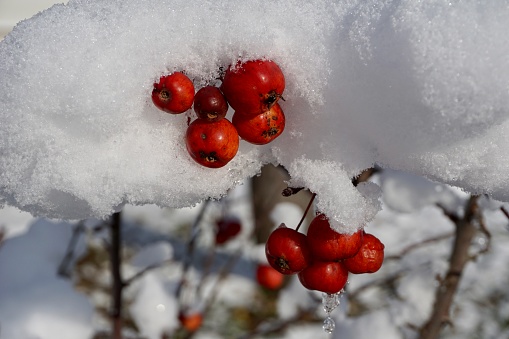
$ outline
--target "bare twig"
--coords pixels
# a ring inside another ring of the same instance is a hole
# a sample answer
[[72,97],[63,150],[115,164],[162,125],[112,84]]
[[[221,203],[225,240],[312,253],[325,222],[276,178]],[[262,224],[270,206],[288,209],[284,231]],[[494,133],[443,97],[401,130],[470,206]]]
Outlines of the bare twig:
[[187,253],[183,260],[183,265],[181,278],[176,290],[175,295],[179,300],[183,287],[186,283],[186,276],[189,269],[191,265],[193,257],[193,253],[195,248],[196,239],[197,239],[200,232],[199,226],[204,215],[207,207],[210,201],[211,200],[207,199],[203,203],[200,211],[193,224],[191,228],[190,234],[187,245]]
[[112,308],[111,312],[112,324],[112,339],[122,339],[122,294],[124,285],[121,274],[121,216],[119,212],[113,214],[110,229],[111,238],[110,255],[112,282]]
[[473,222],[478,219],[479,212],[478,200],[479,196],[472,196],[468,201],[465,210],[464,216],[455,223],[456,227],[455,239],[450,259],[450,266],[448,271],[436,291],[433,310],[429,319],[420,332],[420,339],[433,339],[438,338],[440,331],[445,324],[450,323],[449,311],[466,263],[470,260],[469,249],[473,238],[476,232],[476,227]]
[[290,326],[294,324],[310,321],[321,321],[316,318],[313,311],[309,310],[299,310],[299,313],[293,317],[285,320],[266,322],[262,323],[253,330],[239,337],[239,339],[248,339],[262,336],[280,332],[284,330]]
[[147,266],[140,271],[135,274],[131,277],[123,281],[123,287],[127,287],[137,280],[144,276],[147,273],[155,269],[161,268],[162,267],[167,264],[172,263],[175,261],[172,259],[168,259],[156,264]]
[[288,187],[284,189],[281,194],[285,197],[288,197],[292,195],[296,194],[305,188],[303,187]]
[[352,182],[354,186],[358,186],[360,183],[368,181],[373,175],[381,171],[381,169],[377,167],[374,167],[366,169],[362,172],[356,177],[352,179]]
[[296,231],[298,231],[304,221],[309,210],[312,205],[313,202],[316,196],[316,193],[312,193],[312,195],[308,204],[303,214],[303,215],[296,228]]
[[57,272],[60,276],[68,278],[70,277],[69,266],[74,257],[74,253],[80,236],[84,229],[84,222],[80,221],[73,229],[73,233],[66,249],[66,253],[59,266]]
[[409,245],[404,248],[397,254],[390,255],[385,257],[385,260],[396,260],[400,259],[406,255],[410,252],[417,249],[429,244],[441,241],[449,238],[453,236],[455,234],[452,232],[449,232],[432,237],[423,240]]

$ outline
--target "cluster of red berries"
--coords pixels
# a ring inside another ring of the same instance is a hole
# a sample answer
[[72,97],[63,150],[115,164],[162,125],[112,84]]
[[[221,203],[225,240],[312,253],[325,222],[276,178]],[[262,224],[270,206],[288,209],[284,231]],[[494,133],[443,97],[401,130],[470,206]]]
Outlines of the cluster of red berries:
[[[277,102],[282,96],[285,86],[285,78],[279,66],[274,61],[257,59],[238,63],[234,66],[229,66],[224,75],[220,87],[210,85],[203,87],[196,92],[192,81],[183,72],[175,72],[169,75],[161,77],[158,83],[154,83],[152,95],[152,100],[156,107],[168,113],[179,114],[188,111],[193,105],[197,118],[188,127],[186,134],[186,146],[190,155],[197,163],[210,168],[217,168],[222,167],[232,160],[238,151],[239,143],[239,137],[248,142],[259,145],[267,144],[276,138],[283,132],[285,125],[285,115]],[[231,122],[225,117],[230,105],[234,111]]]
[[354,274],[373,273],[379,270],[382,264],[384,256],[384,246],[378,238],[361,230],[351,234],[338,233],[331,228],[328,218],[323,214],[318,214],[310,224],[306,235],[282,224],[271,233],[266,243],[265,251],[268,262],[275,269],[285,275],[297,274],[302,285],[306,288],[332,294],[340,292],[346,284],[349,272]]

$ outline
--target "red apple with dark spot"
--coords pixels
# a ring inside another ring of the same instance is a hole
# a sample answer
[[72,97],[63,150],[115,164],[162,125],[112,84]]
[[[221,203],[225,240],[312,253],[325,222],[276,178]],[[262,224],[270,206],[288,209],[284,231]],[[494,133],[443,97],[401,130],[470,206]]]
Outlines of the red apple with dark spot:
[[308,266],[311,261],[311,258],[305,235],[291,228],[286,227],[284,224],[282,224],[270,234],[266,242],[265,251],[267,259],[270,265],[279,272],[286,275],[296,274]]
[[240,112],[235,112],[232,118],[232,122],[242,139],[252,144],[261,145],[269,143],[279,136],[283,131],[285,127],[285,115],[279,104],[275,104],[268,110],[253,117],[243,114]]
[[193,83],[186,75],[180,72],[175,72],[169,75],[160,77],[159,82],[153,84],[152,99],[155,106],[168,113],[177,114],[183,113],[192,107],[194,98],[195,91]]
[[269,110],[280,99],[285,88],[285,77],[279,66],[274,61],[258,59],[259,60],[251,60],[228,67],[220,87],[230,105],[234,110],[250,116],[255,116]]
[[217,168],[225,166],[228,162],[232,160],[238,151],[239,143],[239,137],[237,131],[231,122],[225,118],[214,122],[209,122],[202,119],[197,119],[188,126],[186,133],[186,146],[189,153],[196,162],[206,167],[213,168]]

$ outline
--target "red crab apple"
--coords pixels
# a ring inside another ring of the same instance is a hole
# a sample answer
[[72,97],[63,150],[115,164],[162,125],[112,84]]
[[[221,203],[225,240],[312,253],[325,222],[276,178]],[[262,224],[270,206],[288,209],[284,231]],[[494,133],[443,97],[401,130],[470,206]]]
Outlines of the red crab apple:
[[377,271],[381,268],[384,258],[384,245],[378,238],[371,234],[365,233],[361,247],[357,254],[353,257],[345,260],[344,263],[349,272],[356,274],[369,273],[373,273]]
[[222,218],[216,222],[216,234],[215,236],[216,244],[220,245],[225,243],[237,235],[241,230],[241,223],[239,219],[234,217],[228,217],[226,218]]
[[197,311],[195,312],[186,312],[183,311],[179,312],[178,318],[181,324],[186,330],[190,332],[194,332],[200,328],[203,322],[203,317],[202,313]]
[[307,244],[305,235],[291,228],[286,227],[284,224],[282,224],[270,234],[266,242],[265,251],[267,259],[270,265],[279,272],[286,275],[295,274],[307,267],[311,261],[310,253]]
[[186,146],[189,153],[196,162],[206,167],[213,168],[217,168],[225,166],[228,162],[232,160],[238,151],[239,143],[239,136],[233,124],[228,119],[223,119],[213,122],[209,122],[202,119],[197,119],[188,126],[186,133]]
[[168,113],[175,114],[183,113],[192,107],[194,98],[195,91],[193,83],[186,75],[180,72],[175,72],[169,75],[160,77],[159,83],[153,83],[152,100],[156,107]]
[[336,261],[352,257],[358,252],[362,244],[363,235],[363,231],[360,230],[352,234],[345,234],[337,232],[331,228],[328,218],[323,214],[319,214],[313,219],[308,228],[307,237],[309,248],[314,259],[324,261]]
[[302,271],[298,273],[298,277],[302,285],[306,288],[311,290],[315,290],[331,294],[337,293],[342,290],[346,283],[348,278],[348,271],[342,262],[332,262],[314,261],[313,263]]
[[237,65],[228,67],[220,87],[230,105],[235,111],[239,111],[247,115],[254,116],[263,113],[272,107],[281,97],[285,87],[285,77],[278,65],[274,62],[270,60],[263,60],[260,59],[247,61],[243,63],[237,63]]
[[268,110],[260,114],[253,117],[236,112],[235,113],[232,118],[232,122],[242,139],[252,144],[261,145],[269,143],[280,135],[283,131],[285,127],[285,116],[279,104],[276,103]]
[[258,265],[256,272],[256,279],[259,284],[264,287],[268,289],[275,290],[281,287],[283,283],[284,279],[284,275],[277,271],[272,266],[266,265]]
[[194,102],[194,110],[198,117],[205,120],[210,121],[216,121],[224,118],[225,117],[229,107],[227,101],[220,89],[214,86],[205,86],[199,90],[195,95]]

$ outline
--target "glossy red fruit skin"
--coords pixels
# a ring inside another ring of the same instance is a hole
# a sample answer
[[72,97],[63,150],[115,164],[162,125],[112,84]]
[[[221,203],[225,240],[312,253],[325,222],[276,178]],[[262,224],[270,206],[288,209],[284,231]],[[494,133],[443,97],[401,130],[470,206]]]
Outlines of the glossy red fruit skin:
[[324,261],[336,261],[346,259],[352,257],[357,254],[362,244],[363,235],[363,231],[360,230],[352,234],[342,234],[335,231],[331,228],[328,218],[323,214],[319,214],[313,219],[308,228],[307,235],[307,239],[309,247],[314,259]]
[[377,271],[381,268],[384,258],[384,245],[378,238],[371,234],[365,233],[364,236],[362,245],[359,251],[355,256],[344,261],[345,265],[349,272],[356,274],[373,273]]
[[348,271],[342,262],[330,262],[314,261],[312,264],[298,274],[298,277],[302,285],[309,290],[315,290],[331,294],[337,293],[343,289],[347,282],[348,278]]
[[287,227],[283,224],[275,229],[268,237],[265,248],[266,257],[270,265],[279,272],[286,275],[296,274],[308,266],[311,261],[311,256],[308,247],[305,235],[293,229]]
[[216,231],[215,240],[217,245],[223,244],[230,240],[240,233],[242,227],[239,219],[235,218],[222,218],[216,222]]
[[179,114],[184,112],[191,108],[193,104],[195,91],[193,83],[186,75],[180,72],[175,72],[169,75],[160,77],[159,83],[153,83],[152,100],[155,106],[164,111],[171,114]]
[[236,128],[241,138],[246,141],[253,144],[260,145],[266,144],[274,140],[284,131],[285,125],[285,115],[279,104],[276,103],[271,109],[253,117],[236,112],[234,114],[232,118],[232,123]]
[[238,151],[239,143],[239,136],[233,124],[228,119],[223,119],[213,122],[209,122],[202,119],[197,119],[188,126],[186,133],[186,146],[189,153],[196,162],[206,167],[213,168],[217,168],[225,166],[228,162],[232,160]]
[[235,67],[230,66],[227,70],[220,88],[230,105],[235,111],[239,111],[244,114],[252,116],[260,114],[271,108],[280,98],[285,88],[285,77],[279,66],[274,62],[270,60],[263,60],[259,59],[238,63]]
[[198,118],[204,119],[208,121],[216,121],[222,119],[226,116],[229,106],[223,94],[220,89],[214,86],[205,86],[199,90],[195,95],[194,102],[194,110]]
[[279,289],[282,285],[284,281],[284,275],[277,271],[272,266],[266,265],[258,265],[256,272],[256,279],[259,284],[264,287],[268,289],[273,290]]

